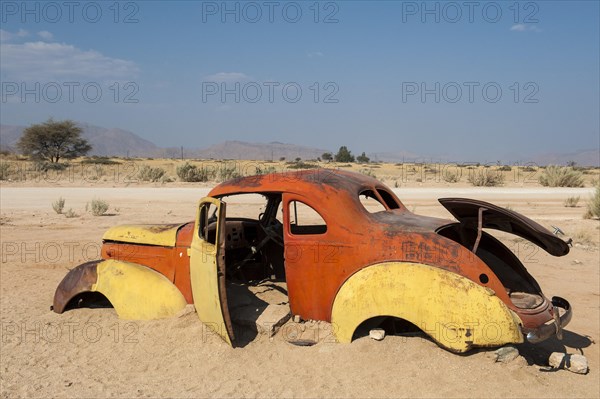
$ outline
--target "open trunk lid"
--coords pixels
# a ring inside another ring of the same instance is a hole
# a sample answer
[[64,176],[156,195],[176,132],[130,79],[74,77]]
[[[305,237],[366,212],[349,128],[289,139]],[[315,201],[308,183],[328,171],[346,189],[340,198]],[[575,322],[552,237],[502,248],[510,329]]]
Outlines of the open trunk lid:
[[569,253],[569,247],[567,243],[536,222],[516,212],[479,200],[460,198],[442,198],[438,200],[458,221],[466,225],[477,229],[480,208],[483,208],[482,217],[482,228],[486,228],[495,229],[514,234],[528,240],[543,249],[550,254],[556,256],[563,256]]

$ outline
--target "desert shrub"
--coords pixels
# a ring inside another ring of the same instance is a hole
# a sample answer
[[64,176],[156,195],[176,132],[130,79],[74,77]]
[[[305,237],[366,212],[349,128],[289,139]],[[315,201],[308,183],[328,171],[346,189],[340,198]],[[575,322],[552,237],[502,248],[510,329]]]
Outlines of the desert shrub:
[[12,166],[8,163],[3,162],[1,163],[0,164],[0,180],[5,180],[9,179],[10,171],[10,166]]
[[65,199],[61,197],[58,200],[52,203],[52,207],[54,211],[58,214],[62,214],[64,207],[65,203]]
[[166,171],[159,167],[152,167],[148,165],[143,165],[138,174],[138,178],[142,181],[147,181],[156,182],[160,181],[163,176],[165,175]]
[[589,218],[593,217],[600,218],[600,185],[595,187],[595,192],[590,199],[587,205],[587,211],[585,215],[584,216],[585,218]]
[[364,175],[374,178],[376,178],[376,177],[375,173],[372,170],[364,168],[362,169],[361,169],[358,171]]
[[96,216],[101,216],[105,214],[109,207],[109,203],[103,200],[97,199],[93,199],[91,202],[91,210],[93,215]]
[[580,196],[575,196],[577,197],[572,196],[574,197],[569,197],[563,202],[564,207],[576,207],[580,199]]
[[300,161],[297,162],[291,162],[287,163],[287,167],[290,169],[312,169],[320,167],[318,165]]
[[451,183],[455,183],[459,181],[460,179],[460,177],[458,173],[456,173],[449,171],[445,171],[442,173],[442,177],[445,182]]
[[512,171],[512,167],[507,165],[504,165],[500,167],[499,166],[498,171]]
[[95,156],[91,156],[93,157],[83,159],[81,162],[83,164],[99,164],[106,165],[119,164],[122,162],[116,161],[108,157]]
[[176,173],[180,180],[186,182],[205,182],[214,177],[214,171],[210,171],[205,168],[200,168],[187,162],[183,165],[181,165],[176,168]]
[[539,177],[539,181],[543,186],[552,187],[582,187],[584,183],[582,172],[574,170],[572,167],[563,167],[555,165],[549,165]]
[[260,166],[256,166],[255,174],[257,175],[261,175],[275,173],[276,171],[275,167],[273,166],[264,167],[264,168]]
[[499,186],[504,183],[504,178],[502,174],[498,172],[491,170],[480,170],[469,174],[467,181],[474,186],[490,187]]
[[240,174],[239,174],[235,165],[231,166],[226,165],[228,164],[224,164],[218,169],[217,173],[219,182],[220,181],[225,181],[240,177]]
[[68,218],[74,218],[79,216],[72,208],[68,208],[70,209],[64,213],[65,217]]
[[528,172],[535,172],[536,170],[536,168],[531,166],[525,166],[521,168],[523,170],[521,171]]
[[34,170],[39,172],[56,171],[62,171],[68,168],[69,164],[68,163],[50,162],[45,161],[41,161],[39,162],[35,162],[34,165]]

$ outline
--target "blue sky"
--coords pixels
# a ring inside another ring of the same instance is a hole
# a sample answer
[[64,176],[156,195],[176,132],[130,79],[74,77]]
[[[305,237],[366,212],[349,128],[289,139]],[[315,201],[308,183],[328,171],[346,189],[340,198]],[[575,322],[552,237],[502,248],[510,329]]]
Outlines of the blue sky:
[[62,2],[2,2],[1,30],[2,123],[26,125],[44,120],[69,118],[101,126],[127,129],[162,146],[202,147],[226,140],[261,142],[279,141],[335,150],[345,144],[355,152],[401,151],[467,161],[523,159],[538,153],[575,151],[600,147],[599,1],[478,2],[377,2],[355,1],[323,2],[202,2],[198,1],[82,2],[69,6]]

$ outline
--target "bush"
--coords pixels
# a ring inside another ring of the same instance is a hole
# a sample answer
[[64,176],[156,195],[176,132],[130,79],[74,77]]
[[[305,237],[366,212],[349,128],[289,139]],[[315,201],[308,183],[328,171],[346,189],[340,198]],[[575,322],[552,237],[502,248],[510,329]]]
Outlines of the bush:
[[580,196],[576,196],[578,197],[569,197],[563,202],[564,207],[576,207],[580,199]]
[[37,171],[41,172],[54,171],[62,171],[68,168],[69,164],[68,163],[64,163],[52,162],[42,161],[44,162],[35,162],[34,165],[34,170]]
[[8,180],[10,172],[10,164],[8,163],[3,163],[0,163],[0,180]]
[[312,169],[320,167],[317,165],[300,161],[298,162],[289,162],[287,165],[289,169]]
[[91,203],[91,210],[93,215],[96,216],[101,216],[105,214],[109,207],[109,204],[105,201],[97,199],[93,199]]
[[219,168],[218,173],[218,180],[222,182],[223,181],[225,181],[240,177],[240,174],[238,173],[235,165],[231,166],[227,166],[226,163]]
[[584,217],[588,218],[595,217],[600,218],[600,186],[596,186],[595,192],[594,194],[590,199],[587,205],[587,211]]
[[458,173],[456,173],[449,171],[445,171],[442,173],[442,177],[445,182],[451,183],[455,183],[459,181],[460,179],[460,177]]
[[74,218],[79,216],[78,214],[74,212],[72,208],[71,208],[64,214],[66,218]]
[[104,165],[121,164],[121,162],[113,160],[108,157],[95,156],[91,156],[93,157],[83,159],[81,162],[83,164],[100,164]]
[[61,196],[58,200],[52,203],[52,207],[54,211],[58,214],[62,214],[64,208],[65,202],[65,198],[64,200]]
[[266,167],[256,166],[255,174],[258,175],[262,175],[269,174],[277,172],[276,171],[275,167],[271,166]]
[[193,165],[188,162],[184,164],[177,167],[176,171],[177,175],[181,181],[188,182],[205,182],[214,177],[214,172],[208,170],[204,168],[199,168],[195,165]]
[[499,166],[498,171],[512,171],[512,167],[507,165],[504,165],[500,167]]
[[364,169],[360,169],[359,172],[360,173],[367,176],[374,178],[376,178],[376,176],[374,172],[370,169],[362,168]]
[[475,171],[468,176],[467,181],[474,186],[491,187],[502,185],[504,182],[504,178],[502,174],[488,169],[489,170],[485,170]]
[[138,178],[143,181],[147,181],[156,182],[160,181],[162,177],[166,174],[165,170],[159,167],[151,167],[145,164],[138,173]]
[[564,167],[553,165],[549,165],[539,177],[539,181],[543,186],[552,187],[583,187],[584,184],[582,172],[574,170],[572,167]]

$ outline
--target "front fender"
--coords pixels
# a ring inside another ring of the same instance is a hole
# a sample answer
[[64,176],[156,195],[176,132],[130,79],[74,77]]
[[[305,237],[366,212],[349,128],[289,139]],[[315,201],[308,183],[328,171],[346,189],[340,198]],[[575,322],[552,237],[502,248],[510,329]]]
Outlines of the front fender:
[[57,288],[54,298],[53,310],[58,313],[63,313],[70,301],[78,295],[87,292],[98,292],[105,296],[112,304],[119,317],[124,319],[143,320],[157,319],[174,316],[186,306],[186,300],[176,286],[163,275],[147,267],[138,264],[110,259],[94,261],[85,263],[73,269],[66,275]]
[[521,320],[495,294],[491,289],[483,287],[461,275],[439,268],[417,263],[401,262],[386,262],[367,267],[358,271],[347,279],[337,293],[332,309],[332,322],[336,337],[339,342],[351,342],[354,331],[361,323],[376,316],[390,316],[400,318],[410,322],[422,330],[441,346],[453,352],[465,352],[475,346],[497,346],[509,343],[519,343],[524,341],[520,328]]

